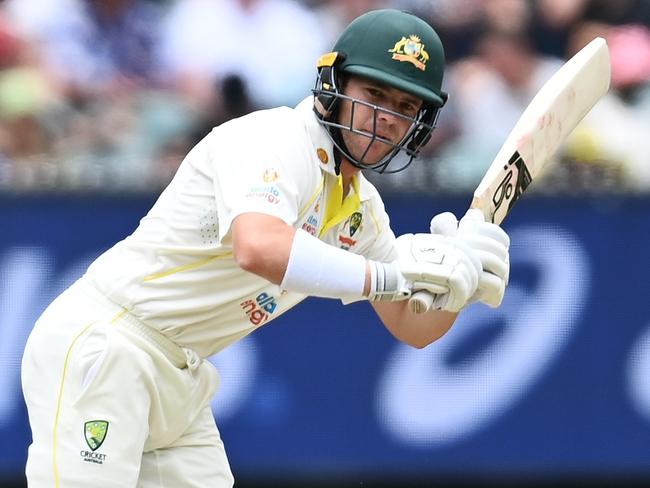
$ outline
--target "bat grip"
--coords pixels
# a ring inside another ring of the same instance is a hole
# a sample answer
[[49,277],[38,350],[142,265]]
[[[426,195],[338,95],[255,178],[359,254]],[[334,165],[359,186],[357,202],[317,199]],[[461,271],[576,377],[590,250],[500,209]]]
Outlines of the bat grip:
[[434,295],[426,291],[422,290],[414,293],[412,295],[409,299],[408,306],[411,313],[416,314],[421,314],[427,312],[430,308],[433,303]]
[[[408,306],[411,313],[416,314],[422,314],[430,310],[436,295],[435,295],[428,291],[424,290],[420,290],[413,293],[409,299]],[[448,292],[447,288],[441,285],[438,293],[443,294]]]

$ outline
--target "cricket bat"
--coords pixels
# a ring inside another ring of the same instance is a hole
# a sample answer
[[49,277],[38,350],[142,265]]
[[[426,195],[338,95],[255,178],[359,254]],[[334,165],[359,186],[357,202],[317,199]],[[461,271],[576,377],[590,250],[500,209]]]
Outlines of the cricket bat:
[[[526,189],[546,168],[553,155],[561,144],[590,110],[609,90],[611,74],[609,51],[605,40],[598,36],[572,57],[545,83],[524,111],[505,141],[474,192],[470,208],[482,210],[486,220],[500,225]],[[409,307],[412,313],[424,313],[431,307],[434,296],[425,291],[416,291],[409,300]],[[443,286],[440,293],[446,293]]]

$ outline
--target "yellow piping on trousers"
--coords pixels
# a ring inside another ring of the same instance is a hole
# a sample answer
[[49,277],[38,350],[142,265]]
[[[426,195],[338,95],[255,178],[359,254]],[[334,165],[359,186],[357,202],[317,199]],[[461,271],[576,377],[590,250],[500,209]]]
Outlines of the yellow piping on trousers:
[[70,354],[77,340],[93,325],[98,321],[93,321],[84,328],[73,340],[66,354],[63,367],[63,371],[57,400],[57,404],[53,429],[53,453],[52,457],[55,488],[59,488],[59,476],[57,462],[57,435],[60,412],[65,380],[67,372],[68,362]]

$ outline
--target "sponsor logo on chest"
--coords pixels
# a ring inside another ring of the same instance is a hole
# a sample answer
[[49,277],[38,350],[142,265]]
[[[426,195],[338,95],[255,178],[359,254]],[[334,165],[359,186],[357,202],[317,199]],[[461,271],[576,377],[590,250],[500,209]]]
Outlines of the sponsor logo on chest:
[[358,241],[352,238],[361,227],[363,216],[361,212],[354,212],[350,217],[342,228],[338,236],[339,246],[341,249],[348,250],[355,246]]
[[320,197],[316,202],[307,219],[302,225],[301,228],[313,236],[318,236],[319,232],[320,208]]
[[318,233],[318,219],[315,215],[310,215],[307,219],[305,223],[302,224],[302,229],[307,232],[313,236],[316,236]]

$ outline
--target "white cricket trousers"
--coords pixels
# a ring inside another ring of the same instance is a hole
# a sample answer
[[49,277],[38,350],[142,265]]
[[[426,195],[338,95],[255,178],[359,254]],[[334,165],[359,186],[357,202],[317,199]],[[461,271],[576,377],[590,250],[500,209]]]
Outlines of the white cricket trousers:
[[22,365],[22,385],[28,411],[33,441],[29,448],[26,471],[29,488],[73,488],[90,486],[105,488],[231,488],[233,479],[222,441],[210,408],[210,400],[218,386],[218,375],[212,364],[186,349],[181,348],[158,332],[139,322],[125,310],[108,300],[82,278],[54,301],[38,320],[27,342]]

